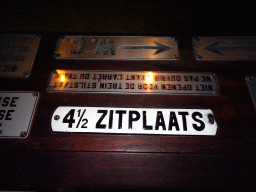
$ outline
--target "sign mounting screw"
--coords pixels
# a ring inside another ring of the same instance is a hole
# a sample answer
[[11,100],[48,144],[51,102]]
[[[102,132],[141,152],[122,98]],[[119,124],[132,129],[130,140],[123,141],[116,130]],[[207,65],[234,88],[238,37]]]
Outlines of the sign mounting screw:
[[28,132],[23,131],[20,133],[20,137],[26,137],[27,133]]
[[54,120],[59,120],[60,118],[60,116],[59,115],[55,115],[54,118]]
[[209,120],[210,125],[211,124],[214,124],[214,118],[213,114],[208,114],[208,116],[207,116]]
[[196,58],[198,59],[202,59],[204,58],[200,55],[197,55]]
[[53,90],[53,86],[48,86],[47,91],[52,91]]
[[23,76],[28,77],[29,75],[29,71],[25,71],[24,73],[23,71]]

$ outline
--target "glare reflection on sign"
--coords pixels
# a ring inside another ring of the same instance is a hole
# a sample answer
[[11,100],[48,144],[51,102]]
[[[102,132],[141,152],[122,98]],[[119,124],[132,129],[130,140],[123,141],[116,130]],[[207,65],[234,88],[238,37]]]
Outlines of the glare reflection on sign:
[[132,72],[124,71],[89,71],[67,70],[57,70],[52,72],[49,83],[48,91],[57,91],[80,92],[94,92],[117,93],[149,93],[172,94],[218,94],[218,90],[216,78],[215,74],[209,73],[190,73],[168,72],[140,72],[136,71]]

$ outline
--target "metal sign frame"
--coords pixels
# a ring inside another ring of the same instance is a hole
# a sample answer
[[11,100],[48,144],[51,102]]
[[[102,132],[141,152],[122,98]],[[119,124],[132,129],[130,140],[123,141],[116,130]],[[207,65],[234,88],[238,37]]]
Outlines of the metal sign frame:
[[57,70],[51,73],[47,90],[51,92],[83,92],[106,93],[136,94],[176,94],[199,95],[218,95],[219,91],[217,83],[217,77],[213,73],[169,72],[141,71],[102,71],[88,70],[84,71],[80,70]]
[[40,41],[41,37],[40,35],[24,34],[0,34],[0,41],[1,45],[0,50],[0,77],[16,77],[21,78],[28,77],[31,72],[33,64],[34,64]]
[[56,48],[54,56],[55,59],[99,59],[122,60],[178,60],[178,50],[176,38],[172,37],[145,36],[63,36],[59,38]]

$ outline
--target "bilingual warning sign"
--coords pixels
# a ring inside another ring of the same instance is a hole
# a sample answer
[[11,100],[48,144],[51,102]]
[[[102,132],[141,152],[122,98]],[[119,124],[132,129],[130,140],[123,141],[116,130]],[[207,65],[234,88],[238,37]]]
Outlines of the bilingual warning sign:
[[218,94],[218,90],[216,76],[211,73],[190,73],[168,72],[134,71],[136,72],[120,71],[89,71],[67,70],[57,70],[53,72],[52,71],[47,91],[80,92],[87,92],[110,93],[136,93],[173,94],[200,94],[213,95]]

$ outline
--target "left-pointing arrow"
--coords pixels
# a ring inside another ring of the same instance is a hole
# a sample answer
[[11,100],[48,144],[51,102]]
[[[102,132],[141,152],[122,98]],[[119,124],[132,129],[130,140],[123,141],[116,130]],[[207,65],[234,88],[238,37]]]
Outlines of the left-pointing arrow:
[[138,45],[120,45],[120,48],[123,49],[157,49],[157,51],[153,54],[157,54],[168,50],[173,49],[172,47],[164,45],[158,42],[154,41],[157,45],[158,46],[154,46]]
[[220,51],[224,50],[235,51],[245,52],[256,51],[256,46],[255,44],[251,45],[222,45],[218,42],[220,41],[215,41],[217,42],[214,42],[210,44],[203,47],[202,48],[206,50],[220,55],[225,55]]

